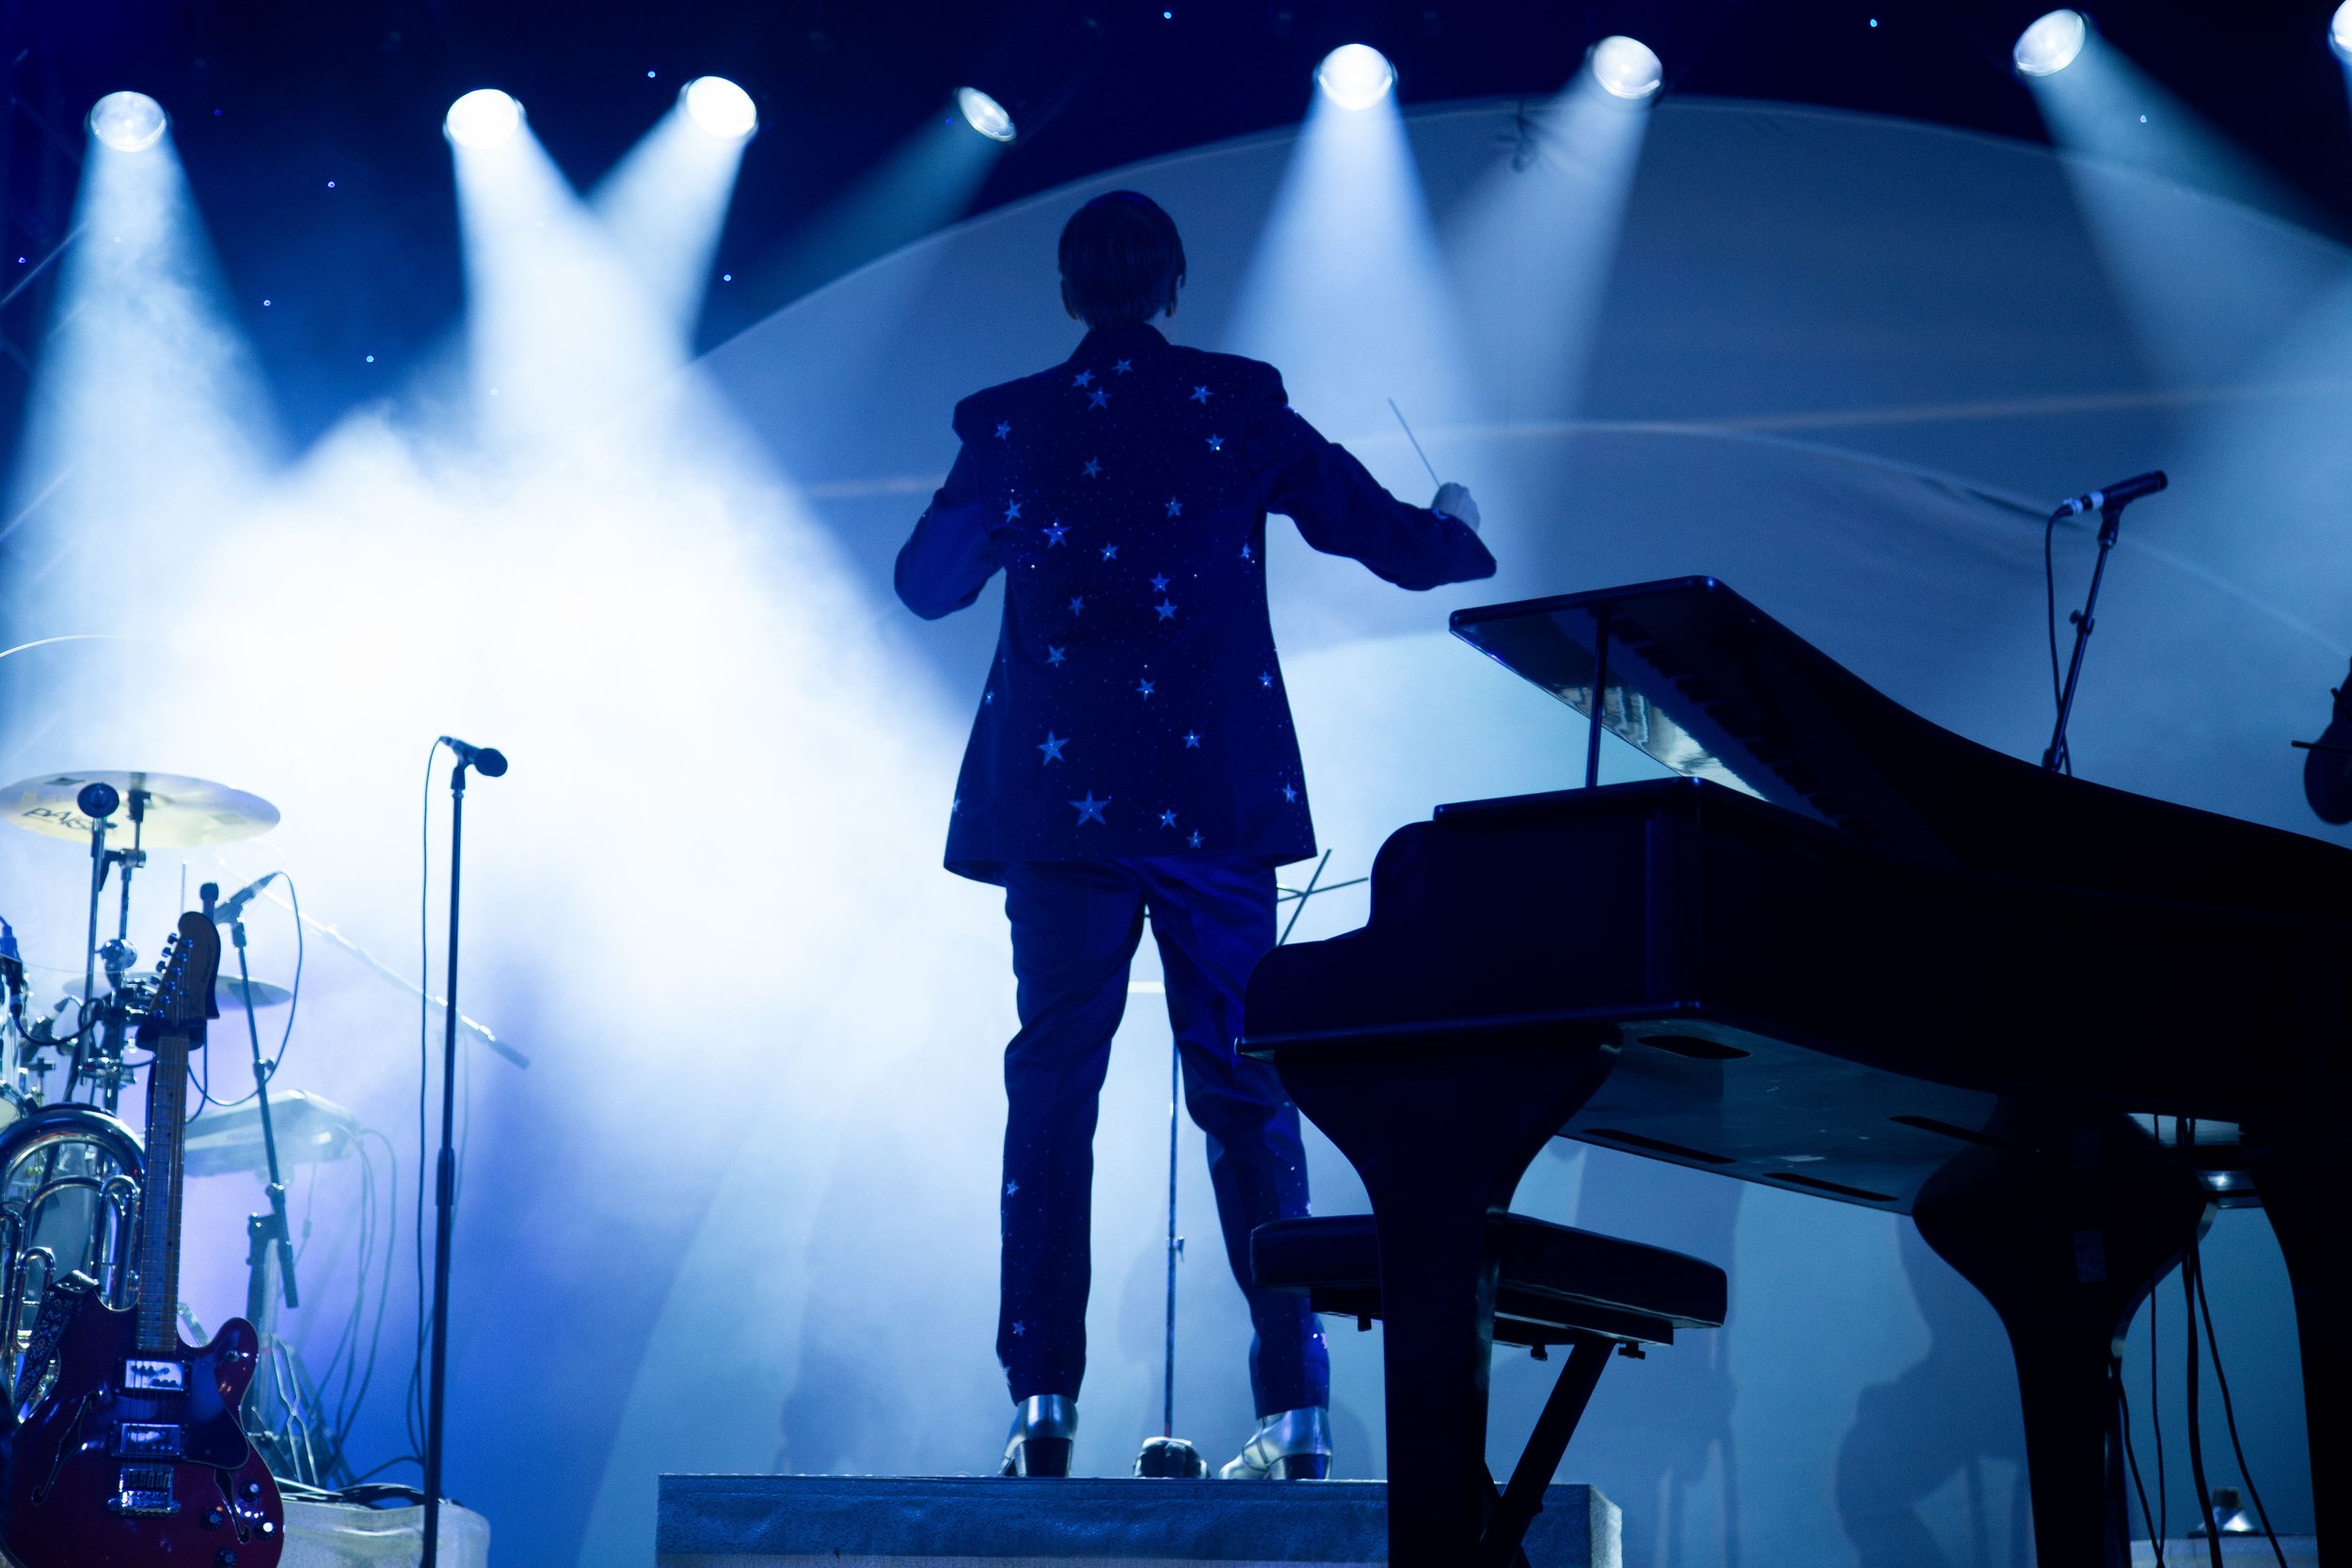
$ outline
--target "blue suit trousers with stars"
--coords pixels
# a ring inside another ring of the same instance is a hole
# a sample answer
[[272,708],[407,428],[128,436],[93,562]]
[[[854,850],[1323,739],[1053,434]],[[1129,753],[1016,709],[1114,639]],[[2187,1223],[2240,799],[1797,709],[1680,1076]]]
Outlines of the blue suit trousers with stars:
[[1159,948],[1188,1112],[1206,1135],[1210,1172],[1226,1248],[1253,1319],[1250,1378],[1260,1415],[1328,1402],[1328,1352],[1304,1296],[1257,1290],[1248,1276],[1249,1235],[1258,1225],[1308,1212],[1309,1188],[1298,1117],[1271,1066],[1235,1055],[1248,975],[1275,942],[1275,879],[1262,858],[1209,855],[1098,862],[1020,862],[1004,864],[1021,1027],[1006,1051],[1008,1114],[1001,1203],[1002,1263],[998,1352],[1015,1402],[1039,1394],[1078,1395],[1085,1367],[1093,1136],[1113,1037],[1124,1013],[1130,965],[1148,915]]

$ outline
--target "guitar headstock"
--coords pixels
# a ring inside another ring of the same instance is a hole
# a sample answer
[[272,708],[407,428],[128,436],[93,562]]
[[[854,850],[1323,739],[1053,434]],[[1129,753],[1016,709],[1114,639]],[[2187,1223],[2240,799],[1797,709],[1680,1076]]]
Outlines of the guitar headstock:
[[201,1042],[208,1019],[219,1016],[214,994],[221,953],[218,929],[208,916],[193,911],[181,914],[176,932],[167,942],[158,963],[151,1006],[141,1023],[142,1038],[163,1031]]

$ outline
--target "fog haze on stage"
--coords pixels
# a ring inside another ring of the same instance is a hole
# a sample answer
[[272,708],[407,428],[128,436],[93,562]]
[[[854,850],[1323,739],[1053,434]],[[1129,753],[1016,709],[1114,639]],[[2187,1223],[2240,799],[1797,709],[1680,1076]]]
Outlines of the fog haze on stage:
[[[466,1007],[533,1055],[528,1073],[475,1052],[453,1318],[451,1491],[491,1516],[503,1558],[599,1568],[644,1560],[658,1470],[958,1471],[988,1468],[1007,1410],[993,1357],[998,1052],[1014,1021],[996,894],[936,869],[958,754],[995,634],[996,595],[937,626],[908,618],[889,594],[890,559],[953,455],[956,398],[1063,358],[1077,337],[1053,293],[1054,235],[1080,198],[1134,185],[1169,210],[1191,260],[1174,339],[1277,358],[1300,410],[1411,499],[1432,488],[1385,403],[1394,396],[1439,470],[1481,498],[1496,579],[1406,596],[1270,529],[1271,595],[1331,880],[1361,876],[1385,834],[1441,801],[1573,784],[1583,739],[1570,714],[1442,633],[1451,608],[1692,573],[1712,573],[1899,702],[1975,740],[2034,758],[2049,736],[2040,521],[2058,498],[2161,465],[2173,487],[2126,516],[2070,735],[2084,777],[2307,832],[2298,761],[2352,645],[2352,545],[2342,527],[2352,275],[2336,246],[2212,194],[1963,133],[1813,110],[1669,100],[1603,158],[1548,135],[1507,104],[1412,116],[1384,198],[1427,232],[1383,230],[1431,290],[1407,324],[1378,308],[1397,273],[1367,264],[1312,302],[1336,333],[1295,333],[1298,256],[1276,245],[1306,197],[1289,134],[1118,170],[917,243],[808,297],[527,460],[456,439],[483,366],[459,363],[303,454],[203,463],[262,499],[195,495],[169,463],[83,474],[82,511],[35,515],[51,538],[167,511],[196,538],[184,566],[125,585],[94,547],[11,593],[10,639],[105,631],[153,645],[55,645],[4,662],[8,767],[142,766],[217,776],[285,810],[270,848],[191,867],[230,883],[284,859],[312,912],[414,971],[421,756],[440,730],[505,747],[516,768],[469,797]],[[1707,1257],[1730,1271],[1730,1322],[1608,1379],[1563,1469],[1622,1505],[1631,1563],[2021,1561],[2022,1437],[2009,1357],[1993,1313],[1892,1217],[1555,1143],[1513,1207]],[[1168,1026],[1149,993],[1132,996],[1097,1135],[1094,1292],[1079,1467],[1119,1473],[1157,1422]],[[2209,1278],[2249,1457],[2280,1529],[2310,1526],[2290,1300],[2265,1222],[2233,1212],[2208,1237]],[[347,1102],[414,1158],[414,1009],[314,939],[287,1084]],[[1198,1135],[1187,1123],[1177,1428],[1218,1458],[1248,1431],[1247,1322],[1218,1246]],[[243,1302],[238,1226],[260,1188],[213,1178],[192,1193],[190,1302],[212,1323]],[[1382,1474],[1378,1337],[1331,1325],[1339,1474]],[[0,847],[41,928],[79,937],[81,858],[28,840]],[[1495,1362],[1494,1462],[1515,1454],[1551,1373],[1507,1352]],[[371,1433],[395,1452],[409,1284],[405,1230]],[[1352,1173],[1311,1133],[1319,1210],[1362,1208]],[[1296,937],[1335,935],[1365,918],[1358,888],[1313,901]],[[2060,617],[2090,567],[2090,528],[2058,529]],[[324,1298],[338,1240],[322,1195],[314,1247]],[[1650,770],[1613,747],[1604,778]],[[2172,1518],[2194,1509],[2175,1455]],[[2125,1360],[2145,1387],[2144,1323]]]

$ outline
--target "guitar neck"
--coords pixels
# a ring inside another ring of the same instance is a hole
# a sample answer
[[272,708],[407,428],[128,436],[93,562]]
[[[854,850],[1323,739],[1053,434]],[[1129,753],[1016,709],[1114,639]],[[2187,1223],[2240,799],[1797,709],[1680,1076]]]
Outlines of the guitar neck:
[[146,1134],[146,1168],[139,1233],[136,1333],[139,1351],[151,1355],[171,1354],[182,1348],[177,1326],[181,1247],[183,1180],[182,1156],[190,1045],[187,1035],[166,1033],[156,1037],[148,1091]]

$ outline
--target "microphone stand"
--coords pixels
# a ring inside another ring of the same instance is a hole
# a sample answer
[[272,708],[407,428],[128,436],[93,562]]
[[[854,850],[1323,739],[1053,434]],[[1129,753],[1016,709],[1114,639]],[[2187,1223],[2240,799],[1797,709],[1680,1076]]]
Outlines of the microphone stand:
[[[269,1099],[269,1085],[275,1068],[264,1063],[250,985],[246,932],[240,911],[230,916],[230,929],[238,962],[238,983],[247,1022],[259,1118],[264,1146],[269,1212],[248,1215],[248,1291],[246,1315],[268,1343],[275,1340],[273,1302],[269,1283],[270,1254],[275,1249],[279,1264],[284,1303],[289,1309],[299,1309],[299,1296],[282,1180]],[[248,1428],[259,1423],[274,1436],[274,1423],[266,1422],[262,1383],[258,1380],[248,1393],[246,1413]],[[218,889],[208,882],[199,890],[208,914],[212,913]]]
[[2089,639],[2094,627],[2095,611],[2108,554],[2117,542],[2121,515],[2130,497],[2103,503],[2094,568],[2084,608],[2069,614],[2075,632],[2073,650],[2058,705],[2053,735],[2042,759],[2042,767],[2049,771],[2072,770],[2066,735]]
[[457,1039],[460,880],[462,863],[462,818],[468,770],[474,759],[469,751],[459,751],[451,777],[452,810],[447,961],[445,982],[443,1069],[440,1139],[436,1176],[437,1233],[424,1474],[423,1539],[420,1568],[437,1568],[443,1471],[448,1320],[455,1173],[453,1125]]

